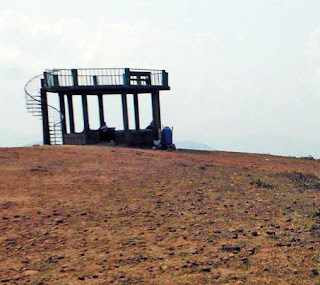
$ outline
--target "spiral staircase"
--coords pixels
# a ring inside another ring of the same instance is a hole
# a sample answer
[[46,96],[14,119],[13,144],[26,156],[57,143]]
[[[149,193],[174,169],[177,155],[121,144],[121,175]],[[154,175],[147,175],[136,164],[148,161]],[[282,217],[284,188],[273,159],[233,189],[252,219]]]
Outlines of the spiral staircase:
[[[41,105],[42,105],[40,92],[41,86],[41,79],[43,79],[43,75],[38,75],[33,78],[26,83],[25,87],[25,91],[26,107],[28,112],[42,120],[42,110]],[[48,108],[49,123],[50,143],[52,145],[59,145],[63,144],[62,131],[62,124],[61,124],[63,117],[62,113],[55,107],[48,104],[47,106]]]

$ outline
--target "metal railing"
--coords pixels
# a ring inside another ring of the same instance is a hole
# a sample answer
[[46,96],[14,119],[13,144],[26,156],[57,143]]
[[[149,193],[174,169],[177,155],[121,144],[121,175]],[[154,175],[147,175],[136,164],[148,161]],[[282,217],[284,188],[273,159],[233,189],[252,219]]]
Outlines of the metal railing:
[[83,68],[81,69],[57,69],[45,70],[44,74],[45,86],[52,87],[61,86],[61,87],[84,86],[111,86],[134,85],[140,85],[161,86],[168,87],[168,73],[164,70],[143,69],[127,68]]

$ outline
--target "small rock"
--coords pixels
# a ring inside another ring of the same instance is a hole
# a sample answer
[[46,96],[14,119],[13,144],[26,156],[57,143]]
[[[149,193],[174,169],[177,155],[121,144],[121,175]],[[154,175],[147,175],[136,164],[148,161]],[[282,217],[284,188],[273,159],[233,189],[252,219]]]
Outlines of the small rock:
[[314,277],[319,275],[319,271],[316,269],[312,269],[311,273],[312,271],[312,276]]
[[241,248],[238,246],[231,246],[224,244],[223,244],[220,249],[221,251],[232,252],[237,253],[241,251]]
[[211,272],[211,268],[202,268],[202,270],[200,271],[205,272]]
[[250,255],[254,255],[256,253],[257,249],[258,248],[253,248],[248,250],[250,254]]
[[273,235],[274,237],[275,233],[274,231],[267,231],[266,233],[269,235]]
[[57,219],[56,222],[56,224],[60,224],[64,222],[64,220],[62,219]]
[[187,268],[188,266],[189,265],[185,264],[180,267],[182,268]]
[[249,261],[248,258],[242,258],[241,260],[244,264],[248,264]]

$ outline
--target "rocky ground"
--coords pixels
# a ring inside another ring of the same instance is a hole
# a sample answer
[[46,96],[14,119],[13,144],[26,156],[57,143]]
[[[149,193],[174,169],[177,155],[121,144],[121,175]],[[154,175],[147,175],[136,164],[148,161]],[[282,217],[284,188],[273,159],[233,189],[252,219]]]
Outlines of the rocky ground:
[[0,149],[0,284],[299,284],[319,284],[320,258],[320,160],[287,158],[264,155],[219,152],[203,153],[166,152],[146,150],[85,146],[59,146],[4,149]]

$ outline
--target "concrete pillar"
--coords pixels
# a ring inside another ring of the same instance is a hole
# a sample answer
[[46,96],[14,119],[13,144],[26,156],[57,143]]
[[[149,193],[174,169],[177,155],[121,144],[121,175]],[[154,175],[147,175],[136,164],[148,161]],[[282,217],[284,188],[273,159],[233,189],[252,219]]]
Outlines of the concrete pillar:
[[127,99],[127,93],[126,95],[125,93],[121,95],[122,101],[122,107],[123,119],[123,123],[124,129],[125,131],[129,130],[129,123],[128,116]]
[[83,114],[84,128],[84,132],[87,133],[88,133],[89,129],[89,117],[88,108],[87,95],[81,95],[82,99],[82,106]]
[[43,89],[44,85],[44,81],[42,78],[41,83],[41,85],[42,87],[40,91],[41,101],[42,120],[43,130],[43,144],[45,145],[49,145],[51,144],[50,139],[49,119],[48,111],[47,96],[46,91]]
[[160,108],[159,91],[156,91],[151,94],[152,99],[152,106],[153,120],[154,128],[157,132],[157,138],[159,138],[159,135],[161,127],[161,123]]
[[139,130],[140,128],[140,122],[139,113],[139,109],[138,94],[133,94],[134,106],[135,122],[135,126],[136,130]]
[[100,123],[100,127],[103,123],[104,121],[105,123],[104,112],[103,98],[103,94],[99,94],[98,97],[99,114]]
[[65,104],[64,95],[63,93],[59,93],[60,113],[61,111],[62,118],[61,122],[62,126],[62,135],[66,134],[66,119]]
[[69,120],[70,128],[70,133],[74,133],[75,131],[74,114],[73,104],[73,100],[72,95],[67,95],[68,105]]

